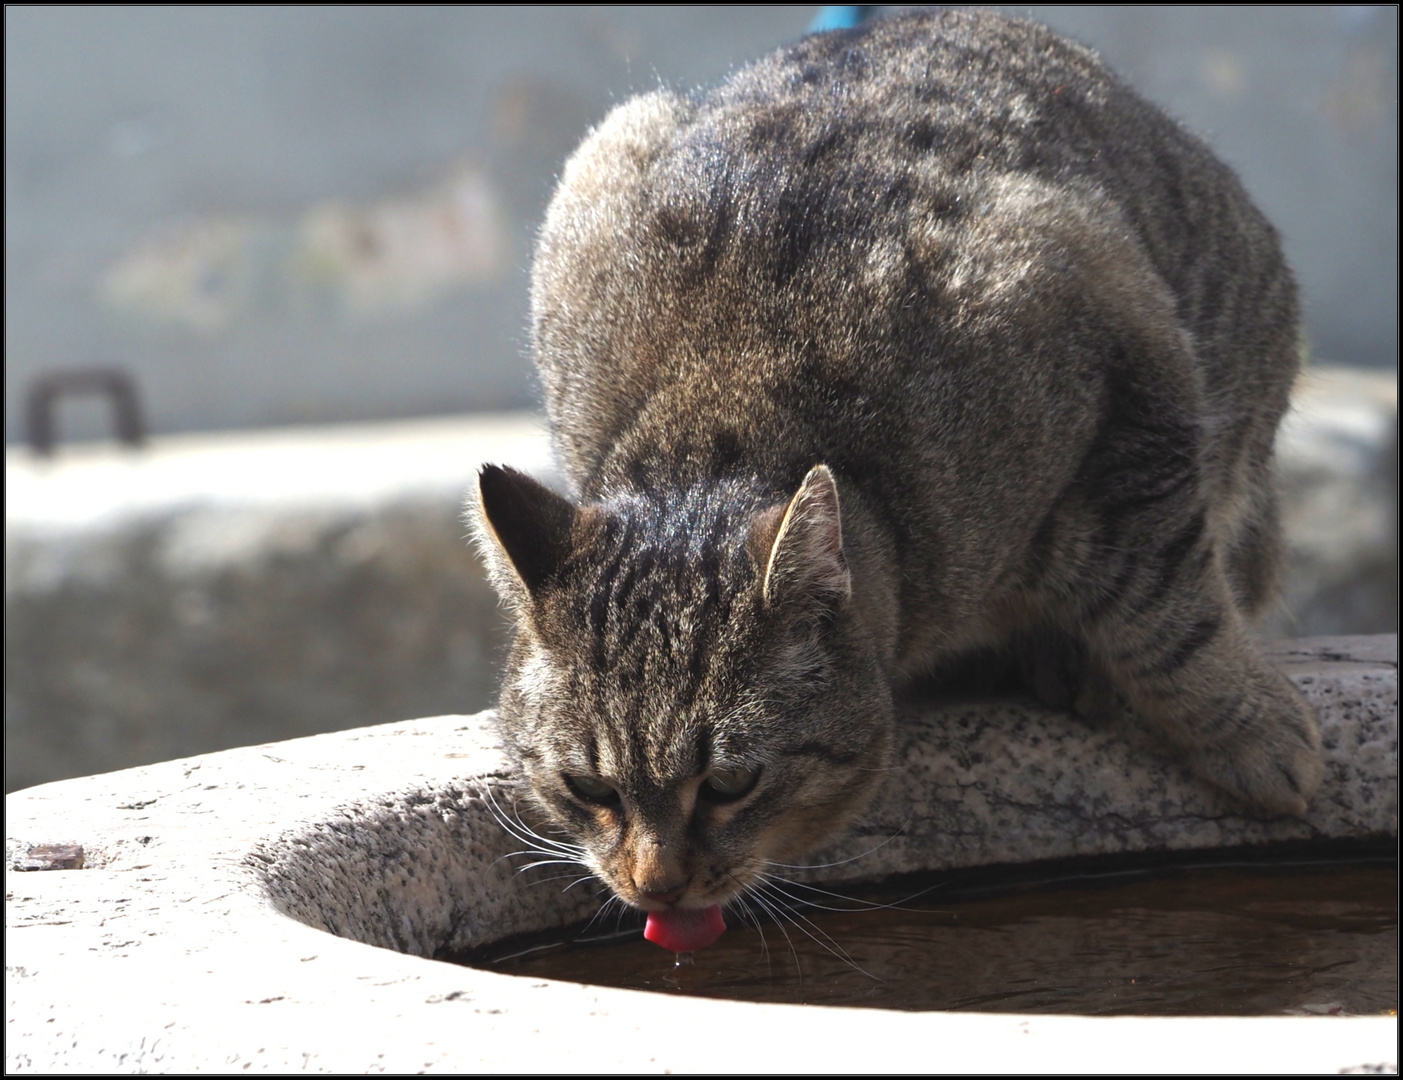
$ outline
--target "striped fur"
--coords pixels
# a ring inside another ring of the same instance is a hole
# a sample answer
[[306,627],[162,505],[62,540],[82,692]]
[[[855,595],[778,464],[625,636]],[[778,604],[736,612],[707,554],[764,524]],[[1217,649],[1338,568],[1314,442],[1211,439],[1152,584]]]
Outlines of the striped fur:
[[1041,697],[1089,714],[1130,708],[1212,782],[1253,808],[1299,814],[1322,776],[1317,724],[1301,697],[1256,651],[1244,627],[1273,600],[1281,548],[1271,476],[1272,443],[1298,365],[1296,290],[1272,229],[1209,150],[1118,81],[1089,51],[1029,23],[978,12],[912,13],[801,40],[703,92],[651,92],[617,107],[568,161],[539,239],[533,279],[533,342],[570,499],[503,468],[483,470],[481,547],[519,623],[501,697],[501,725],[543,811],[588,851],[589,865],[631,904],[697,906],[730,898],[773,860],[791,859],[845,827],[878,787],[891,741],[891,687],[977,649],[1005,649]]

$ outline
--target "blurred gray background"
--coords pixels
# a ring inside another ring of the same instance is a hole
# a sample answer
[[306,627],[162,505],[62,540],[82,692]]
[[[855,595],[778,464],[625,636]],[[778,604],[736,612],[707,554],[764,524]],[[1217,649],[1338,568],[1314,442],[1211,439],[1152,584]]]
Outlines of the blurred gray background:
[[[523,342],[530,240],[560,163],[590,124],[635,90],[706,82],[804,32],[815,7],[9,7],[6,18],[6,441],[21,439],[24,393],[36,375],[59,368],[113,363],[134,375],[151,429],[166,432],[412,416],[532,405],[536,397]],[[1383,6],[1175,7],[1013,7],[1089,43],[1146,94],[1211,141],[1280,229],[1302,285],[1314,354],[1331,361],[1380,367],[1396,365],[1397,8]],[[68,436],[95,437],[111,423],[96,404],[64,404],[60,424]]]
[[[590,125],[634,91],[707,82],[805,32],[815,7],[6,7],[5,12],[6,788],[365,724],[485,708],[493,702],[506,625],[465,537],[458,503],[482,460],[508,461],[545,474],[549,460],[538,424],[492,411],[535,407],[538,397],[524,343],[531,239],[562,161]],[[1089,43],[1147,95],[1211,141],[1280,229],[1301,283],[1318,376],[1281,453],[1292,564],[1284,607],[1263,632],[1272,636],[1396,631],[1397,9],[1392,7],[1096,7],[1016,8]],[[101,440],[113,423],[99,400],[63,399],[59,433],[75,443],[48,459],[23,448],[25,396],[36,379],[65,369],[115,365],[134,379],[150,429],[164,436],[133,452]]]

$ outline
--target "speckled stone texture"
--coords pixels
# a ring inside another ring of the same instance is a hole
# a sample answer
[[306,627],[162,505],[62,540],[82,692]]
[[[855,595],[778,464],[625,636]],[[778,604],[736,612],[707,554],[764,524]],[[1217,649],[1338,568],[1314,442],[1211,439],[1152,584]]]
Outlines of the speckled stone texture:
[[[1114,1070],[1140,1067],[1147,1053],[1165,1070],[1325,1070],[1393,1062],[1397,1021],[1376,1018],[1112,1019],[925,1014],[702,1001],[515,978],[419,958],[585,917],[600,903],[587,884],[564,892],[546,870],[516,874],[509,854],[520,848],[489,808],[510,815],[511,785],[487,715],[414,721],[246,748],[41,786],[7,796],[7,1064],[11,1070],[133,1071],[240,1070],[708,1070],[746,1067],[761,1070]],[[1276,655],[1321,711],[1330,765],[1324,787],[1305,821],[1246,818],[1150,747],[1017,702],[907,703],[903,747],[887,796],[851,840],[814,862],[869,852],[852,863],[813,876],[835,879],[1101,853],[1213,847],[1307,838],[1397,836],[1397,715],[1396,636],[1287,642]],[[38,844],[82,845],[84,870],[16,870]],[[726,1041],[695,1037],[724,1029]]]
[[926,700],[905,703],[898,768],[883,800],[848,842],[812,860],[816,863],[847,859],[882,842],[882,847],[840,869],[850,877],[1124,852],[1201,849],[1282,841],[1397,835],[1397,635],[1296,640],[1271,644],[1267,651],[1318,709],[1327,764],[1326,777],[1305,818],[1264,820],[1243,814],[1233,802],[1195,780],[1153,739],[1132,728],[1095,729],[1069,716],[1048,712],[1030,702],[1000,700],[936,705]]

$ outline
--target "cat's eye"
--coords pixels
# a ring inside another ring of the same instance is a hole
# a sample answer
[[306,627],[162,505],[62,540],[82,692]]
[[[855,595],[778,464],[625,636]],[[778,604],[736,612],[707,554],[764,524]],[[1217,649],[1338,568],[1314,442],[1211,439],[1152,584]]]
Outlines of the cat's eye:
[[573,793],[585,801],[605,806],[617,804],[620,796],[615,788],[600,778],[588,775],[567,775],[563,776],[567,785]]
[[714,769],[707,777],[702,788],[703,793],[715,800],[728,801],[741,798],[752,790],[758,779],[761,770],[737,766]]

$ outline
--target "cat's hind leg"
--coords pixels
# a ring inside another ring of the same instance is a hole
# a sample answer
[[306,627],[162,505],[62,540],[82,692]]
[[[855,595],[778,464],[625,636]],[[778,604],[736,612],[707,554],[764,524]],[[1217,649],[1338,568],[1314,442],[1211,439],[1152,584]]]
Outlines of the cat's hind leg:
[[1247,634],[1221,540],[1213,530],[1191,429],[1176,425],[1174,409],[1123,399],[1117,428],[1108,432],[1082,479],[1091,513],[1092,539],[1075,589],[1074,620],[1089,659],[1127,699],[1139,717],[1179,749],[1196,773],[1253,806],[1276,813],[1303,813],[1323,774],[1318,724],[1311,708],[1286,677],[1263,658]]
[[1201,776],[1249,804],[1277,813],[1303,814],[1323,775],[1319,729],[1312,710],[1287,679],[1256,652],[1231,606],[1188,602],[1177,612],[1150,623],[1107,625],[1106,632],[1093,634],[1096,655],[1114,687],[1124,694],[1138,715],[1177,747],[1189,766]]

